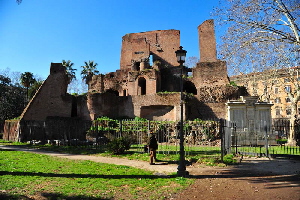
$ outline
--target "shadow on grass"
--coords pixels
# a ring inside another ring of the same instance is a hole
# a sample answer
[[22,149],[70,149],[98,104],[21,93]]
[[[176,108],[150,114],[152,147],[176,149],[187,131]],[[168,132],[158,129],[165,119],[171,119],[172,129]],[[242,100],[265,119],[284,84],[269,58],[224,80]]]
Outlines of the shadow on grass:
[[164,178],[177,177],[174,175],[166,175],[162,174],[158,175],[111,175],[91,174],[57,174],[53,173],[33,172],[14,172],[4,171],[0,171],[0,175],[2,176],[6,175],[17,176],[32,176],[49,177],[68,178],[93,178],[112,179],[118,179],[127,178],[140,179],[140,178],[147,179],[151,179]]
[[[75,195],[69,196],[68,196],[58,193],[42,193],[38,194],[39,198],[37,199],[45,199],[54,200],[58,199],[73,200],[105,200],[114,199],[112,198],[102,198],[92,197],[83,195],[73,196]],[[1,193],[0,191],[0,199],[3,200],[33,200],[30,197],[22,195],[14,195],[6,193]]]
[[[241,171],[231,170],[225,172],[209,175],[191,175],[186,178],[193,179],[229,179],[246,180],[253,183],[259,183],[263,182],[266,184],[266,188],[271,189],[277,188],[300,187],[300,175],[285,175],[277,176],[279,175],[274,176],[274,174],[260,174],[254,173],[250,171]],[[156,175],[111,175],[89,174],[61,174],[34,172],[16,172],[0,171],[1,176],[7,175],[18,176],[52,177],[65,178],[90,178],[113,179],[159,179],[164,178],[168,179],[178,177],[175,175],[166,175],[162,174]]]
[[3,148],[1,149],[0,150],[9,150],[4,148],[6,147],[9,148],[12,150],[35,150],[49,152],[53,152],[70,154],[85,155],[95,154],[104,153],[106,149],[102,148],[94,148],[75,146],[55,146],[37,145],[3,145]]

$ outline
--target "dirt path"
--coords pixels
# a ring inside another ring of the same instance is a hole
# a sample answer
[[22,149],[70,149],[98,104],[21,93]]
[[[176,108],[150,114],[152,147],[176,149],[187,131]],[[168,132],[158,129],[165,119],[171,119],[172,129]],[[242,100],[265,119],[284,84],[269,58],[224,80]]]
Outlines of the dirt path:
[[[171,199],[175,200],[194,199],[256,199],[285,199],[300,200],[300,161],[281,159],[253,158],[244,158],[240,165],[224,168],[210,167],[198,165],[188,166],[187,170],[190,174],[190,178],[194,178],[196,179],[195,183],[186,190],[181,193],[172,195]],[[26,149],[14,146],[8,146],[0,145],[0,148],[44,154],[52,156],[77,160],[90,160],[96,162],[107,163],[119,165],[124,165],[149,170],[154,172],[154,174],[161,175],[169,174],[177,171],[177,165],[171,164],[158,163],[157,165],[149,165],[149,162],[106,157],[86,155],[75,155],[31,149]]]
[[271,199],[300,200],[300,161],[283,159],[278,159],[270,160],[266,158],[244,158],[240,165],[235,166],[220,170],[221,169],[212,169],[214,170],[200,172],[196,170],[191,172],[192,176],[191,177],[197,178],[196,182],[186,190],[179,194],[174,195],[173,200],[202,199],[210,200],[211,199],[231,199],[260,200]]

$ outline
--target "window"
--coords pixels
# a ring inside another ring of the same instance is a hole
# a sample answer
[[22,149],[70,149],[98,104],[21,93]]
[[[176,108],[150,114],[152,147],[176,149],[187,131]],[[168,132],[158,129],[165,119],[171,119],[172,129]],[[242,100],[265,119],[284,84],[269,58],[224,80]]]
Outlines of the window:
[[256,96],[258,95],[257,90],[256,88],[253,88],[253,95]]
[[291,115],[291,108],[287,108],[286,111],[286,115]]
[[253,87],[255,88],[259,85],[257,83],[253,83],[252,86]]
[[285,78],[284,81],[285,83],[290,82],[290,79],[289,78]]
[[292,86],[288,85],[286,86],[285,87],[285,92],[290,93],[291,91],[291,87]]
[[281,99],[278,97],[274,100],[275,102],[276,103],[281,103]]
[[292,102],[291,101],[289,97],[286,97],[286,103]]
[[276,108],[276,116],[282,115],[281,114],[281,109],[280,108]]
[[153,66],[154,60],[153,59],[153,55],[151,53],[149,57],[149,62],[150,66]]
[[274,88],[274,93],[277,94],[279,93],[279,88],[277,87]]
[[266,86],[264,89],[264,94],[268,94],[267,93],[268,90]]

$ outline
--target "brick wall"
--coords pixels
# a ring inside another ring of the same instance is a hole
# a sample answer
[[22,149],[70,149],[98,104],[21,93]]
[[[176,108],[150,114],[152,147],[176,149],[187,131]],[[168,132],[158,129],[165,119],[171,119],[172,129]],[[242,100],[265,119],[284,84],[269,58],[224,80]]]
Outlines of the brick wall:
[[5,120],[4,129],[3,139],[9,141],[17,141],[18,139],[18,134],[19,120]]
[[147,95],[129,96],[123,97],[117,96],[113,94],[107,93],[103,94],[89,94],[87,99],[89,112],[93,118],[95,118],[103,116],[107,116],[112,118],[121,117],[133,117],[137,116],[153,120],[153,119],[170,120],[180,120],[180,93],[168,94],[157,94]]
[[46,116],[52,116],[71,117],[72,103],[72,96],[66,93],[67,89],[67,78],[65,74],[64,67],[59,63],[51,63],[50,74],[39,89],[35,95],[29,103],[21,115],[21,119],[28,120],[36,120],[41,121],[46,120]]
[[198,27],[199,42],[200,52],[200,62],[213,62],[217,61],[216,44],[214,26],[214,22],[211,18],[211,20],[207,20],[200,25]]
[[229,83],[229,79],[227,75],[227,69],[226,62],[224,61],[218,61],[214,62],[199,62],[195,68],[193,68],[193,78],[192,80],[197,88],[200,87],[209,86],[207,87],[222,85],[228,85]]
[[176,60],[175,51],[179,48],[180,44],[180,31],[176,30],[159,30],[155,31],[151,31],[147,32],[126,34],[126,35],[122,37],[122,44],[120,65],[120,69],[126,69],[131,68],[132,64],[132,60],[139,61],[145,58],[149,58],[150,54],[152,54],[154,60],[161,60],[163,65],[169,65],[173,66],[178,65]]

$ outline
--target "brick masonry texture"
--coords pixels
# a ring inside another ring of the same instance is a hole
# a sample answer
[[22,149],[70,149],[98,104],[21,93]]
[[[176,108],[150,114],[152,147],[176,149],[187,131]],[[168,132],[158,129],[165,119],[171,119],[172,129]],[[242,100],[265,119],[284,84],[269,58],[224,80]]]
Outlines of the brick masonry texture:
[[[181,69],[176,59],[175,51],[179,49],[180,43],[180,30],[159,30],[146,32],[126,34],[122,39],[120,67],[118,71],[93,76],[87,81],[89,93],[85,96],[73,96],[67,93],[68,81],[64,67],[59,63],[51,63],[49,76],[29,103],[21,116],[21,120],[49,121],[49,116],[53,120],[57,118],[63,120],[68,124],[72,124],[66,118],[86,120],[90,121],[102,116],[107,116],[113,118],[128,117],[132,118],[136,116],[152,120],[170,120],[175,121],[180,119],[180,75]],[[201,58],[199,63],[193,68],[183,68],[183,91],[190,94],[184,96],[184,119],[192,119],[199,118],[203,119],[220,118],[226,118],[225,102],[230,99],[237,99],[243,92],[237,87],[229,86],[229,81],[227,74],[226,62],[216,59],[216,49],[213,20],[207,20],[198,27]],[[193,77],[188,77],[188,72],[192,72]],[[46,132],[53,132],[52,129]]]

